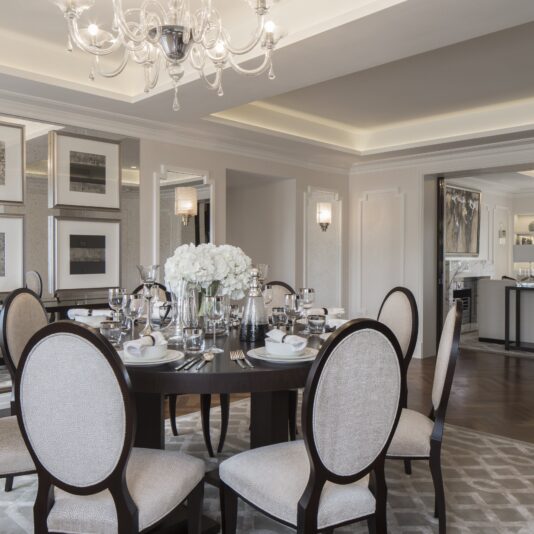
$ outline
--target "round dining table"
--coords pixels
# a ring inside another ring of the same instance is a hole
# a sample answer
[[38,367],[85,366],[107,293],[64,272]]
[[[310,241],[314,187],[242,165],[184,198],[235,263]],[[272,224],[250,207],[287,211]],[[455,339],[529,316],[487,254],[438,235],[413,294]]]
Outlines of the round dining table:
[[[220,353],[216,353],[214,359],[198,371],[193,367],[188,370],[176,370],[181,361],[150,367],[127,366],[135,398],[137,414],[137,424],[135,446],[139,447],[163,449],[165,445],[164,434],[165,423],[164,410],[164,396],[171,394],[218,394],[249,393],[251,398],[250,407],[250,447],[254,448],[281,442],[288,441],[289,397],[291,391],[305,386],[312,362],[282,363],[273,363],[253,358],[248,358],[254,367],[246,365],[242,368],[237,361],[230,360],[230,351],[241,349],[246,354],[250,349],[263,346],[264,342],[257,344],[241,342],[239,338],[239,330],[233,328],[228,335],[216,337],[216,346],[224,350]],[[319,348],[322,339],[311,335],[307,344],[312,347]],[[206,339],[206,351],[213,344],[211,336]]]

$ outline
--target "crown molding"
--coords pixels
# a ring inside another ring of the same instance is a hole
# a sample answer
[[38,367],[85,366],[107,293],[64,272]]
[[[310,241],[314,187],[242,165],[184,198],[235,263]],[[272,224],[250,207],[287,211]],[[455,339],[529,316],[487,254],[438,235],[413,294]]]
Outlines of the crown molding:
[[[125,136],[232,154],[237,156],[250,157],[312,170],[347,176],[355,158],[341,151],[325,148],[321,150],[300,140],[290,142],[286,139],[282,141],[266,134],[256,134],[255,139],[230,127],[217,127],[204,120],[200,125],[172,125],[126,115],[113,113],[37,97],[22,95],[0,90],[0,113],[10,116],[44,122],[61,126],[71,126],[82,127]],[[301,156],[295,157],[295,152]]]

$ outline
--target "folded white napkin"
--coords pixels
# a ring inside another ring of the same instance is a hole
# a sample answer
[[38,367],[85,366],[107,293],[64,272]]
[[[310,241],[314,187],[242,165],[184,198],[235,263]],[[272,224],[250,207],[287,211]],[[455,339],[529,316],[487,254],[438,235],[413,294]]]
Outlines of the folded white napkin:
[[277,329],[273,329],[266,334],[271,340],[290,345],[294,352],[299,352],[305,349],[307,345],[307,339],[294,335],[288,335],[281,330]]
[[70,320],[75,320],[75,318],[81,316],[81,317],[94,316],[110,316],[110,312],[111,313],[109,309],[95,309],[76,308],[68,310],[67,315]]
[[92,328],[99,329],[101,325],[101,323],[108,320],[108,317],[104,316],[74,316],[75,321],[86,325]]
[[345,319],[333,318],[328,317],[330,318],[327,318],[326,323],[327,327],[332,329],[336,329],[342,326],[349,321]]
[[311,308],[307,310],[307,315],[325,315],[334,317],[338,317],[345,314],[344,308],[334,307],[314,307],[316,308]]
[[142,357],[143,347],[148,347],[167,344],[167,342],[165,338],[161,332],[154,332],[149,336],[144,336],[138,339],[126,342],[123,347],[124,351],[128,356],[135,357]]

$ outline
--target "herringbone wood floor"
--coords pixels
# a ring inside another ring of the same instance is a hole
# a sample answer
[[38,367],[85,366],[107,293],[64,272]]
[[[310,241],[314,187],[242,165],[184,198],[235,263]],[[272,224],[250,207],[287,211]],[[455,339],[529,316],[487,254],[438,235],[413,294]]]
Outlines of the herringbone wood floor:
[[[534,442],[534,360],[516,358],[467,350],[463,350],[457,366],[447,416],[448,423],[524,441]],[[424,413],[430,412],[430,401],[435,358],[420,360],[412,360],[409,371],[409,406]],[[179,396],[177,404],[177,415],[182,415],[199,410],[199,396]],[[246,397],[246,395],[233,395],[231,400],[238,400]],[[214,405],[218,405],[219,398],[215,395],[212,400]]]

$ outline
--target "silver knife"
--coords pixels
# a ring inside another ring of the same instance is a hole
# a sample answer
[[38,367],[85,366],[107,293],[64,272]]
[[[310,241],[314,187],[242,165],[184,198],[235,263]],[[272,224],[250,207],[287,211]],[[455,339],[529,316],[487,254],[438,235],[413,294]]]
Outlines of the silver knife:
[[208,362],[207,360],[202,360],[195,368],[195,369],[197,372],[203,368]]
[[242,359],[237,359],[236,361],[239,366],[243,369],[247,369],[246,368],[245,364],[240,360]]
[[177,371],[181,370],[187,365],[196,359],[194,358],[189,358],[180,364],[179,366],[175,367],[176,372]]
[[247,365],[251,368],[254,368],[254,366],[250,361],[249,359],[245,357],[244,360]]
[[199,358],[195,358],[183,368],[185,369],[183,370],[188,370],[192,368],[195,364],[199,362]]

